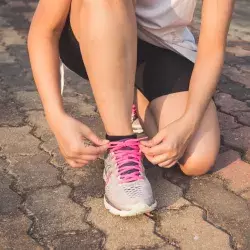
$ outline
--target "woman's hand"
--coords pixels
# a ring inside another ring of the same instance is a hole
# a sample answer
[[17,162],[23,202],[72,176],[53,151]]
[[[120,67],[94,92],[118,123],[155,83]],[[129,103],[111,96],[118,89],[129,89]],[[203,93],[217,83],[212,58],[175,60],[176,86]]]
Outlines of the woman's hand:
[[158,164],[160,167],[169,168],[176,164],[183,155],[193,134],[195,129],[191,123],[183,117],[175,121],[159,131],[157,135],[148,141],[141,141],[140,149],[144,153],[148,160],[154,164]]
[[[58,116],[51,121],[48,119],[53,132],[54,132],[56,138],[61,152],[68,164],[73,167],[81,167],[87,164],[91,161],[95,160],[103,153],[108,149],[108,143],[109,141],[98,138],[87,126],[76,120],[67,114],[63,113]],[[96,146],[89,145],[89,143],[86,143],[85,139],[86,139],[93,143]]]

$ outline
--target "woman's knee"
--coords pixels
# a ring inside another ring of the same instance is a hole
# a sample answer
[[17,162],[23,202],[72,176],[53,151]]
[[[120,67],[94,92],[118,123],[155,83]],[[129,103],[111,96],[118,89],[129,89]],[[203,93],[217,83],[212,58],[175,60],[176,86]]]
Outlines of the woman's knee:
[[181,169],[185,175],[192,176],[198,176],[206,174],[214,165],[216,160],[216,155],[209,155],[202,157],[203,156],[196,157],[191,157],[185,161],[183,162],[180,161],[180,165]]

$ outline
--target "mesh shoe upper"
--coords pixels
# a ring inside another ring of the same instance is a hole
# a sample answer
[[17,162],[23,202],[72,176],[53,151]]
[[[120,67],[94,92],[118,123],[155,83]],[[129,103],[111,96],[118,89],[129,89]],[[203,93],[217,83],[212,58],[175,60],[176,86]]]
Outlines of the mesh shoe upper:
[[145,175],[144,168],[141,162],[141,154],[139,148],[139,139],[130,139],[126,140],[115,142],[110,143],[110,151],[105,160],[104,179],[106,183],[105,190],[105,196],[109,203],[118,209],[123,210],[130,210],[131,206],[135,205],[139,203],[146,204],[150,207],[154,202],[151,186],[148,180]]

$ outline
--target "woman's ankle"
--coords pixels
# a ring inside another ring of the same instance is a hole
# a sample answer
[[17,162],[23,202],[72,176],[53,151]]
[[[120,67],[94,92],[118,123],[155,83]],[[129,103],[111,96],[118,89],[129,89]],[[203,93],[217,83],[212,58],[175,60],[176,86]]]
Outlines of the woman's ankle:
[[137,135],[136,134],[124,135],[110,135],[106,134],[106,139],[112,142],[113,141],[117,141],[129,139],[136,139],[137,137]]

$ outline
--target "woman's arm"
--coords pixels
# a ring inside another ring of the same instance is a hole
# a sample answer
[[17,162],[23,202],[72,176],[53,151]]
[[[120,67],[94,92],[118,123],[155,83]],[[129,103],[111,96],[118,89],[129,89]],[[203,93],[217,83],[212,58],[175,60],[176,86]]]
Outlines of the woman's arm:
[[215,91],[220,75],[224,60],[224,56],[226,44],[226,40],[230,22],[234,4],[234,0],[203,0],[202,15],[200,36],[198,46],[197,58],[190,83],[188,103],[184,117],[193,123],[194,127],[198,126]]
[[31,64],[35,82],[43,104],[47,118],[50,121],[52,117],[55,117],[63,112],[63,108],[59,82],[60,82],[59,65],[60,62],[58,45],[60,36],[68,13],[71,1],[69,0],[40,0],[34,16],[31,25],[28,37],[28,47]]
[[141,150],[153,164],[158,164],[163,167],[171,167],[182,157],[188,145],[190,140],[198,127],[211,99],[216,87],[221,71],[224,59],[224,55],[227,35],[233,7],[234,0],[203,0],[202,19],[200,37],[198,47],[198,53],[197,58],[190,82],[189,95],[188,102],[184,116],[170,124],[158,132],[156,136],[151,141],[141,141]]
[[[81,167],[89,162],[98,158],[101,154],[107,150],[108,146],[108,141],[99,139],[87,126],[67,115],[64,111],[63,107],[59,82],[60,75],[59,70],[59,40],[70,6],[71,0],[40,0],[39,4],[35,13],[31,26],[28,39],[28,47],[32,69],[35,80],[44,108],[48,122],[56,137],[60,149],[67,162],[73,167]],[[97,146],[86,146],[83,141],[85,137]]]

